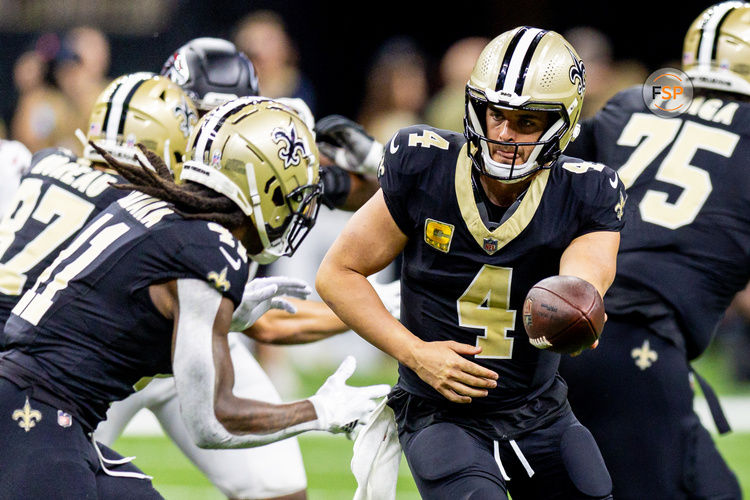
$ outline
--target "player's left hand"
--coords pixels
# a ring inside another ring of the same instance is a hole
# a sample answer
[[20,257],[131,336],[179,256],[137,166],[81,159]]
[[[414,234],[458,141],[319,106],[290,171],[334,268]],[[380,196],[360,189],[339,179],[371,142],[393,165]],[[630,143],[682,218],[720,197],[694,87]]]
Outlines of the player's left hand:
[[383,145],[367,134],[362,126],[340,115],[329,115],[319,120],[316,124],[316,142],[322,154],[331,159],[336,165],[345,170],[356,173],[374,175],[376,174],[383,151]]
[[293,314],[297,310],[291,303],[279,296],[287,296],[305,299],[312,291],[311,287],[302,280],[280,276],[263,278],[256,278],[250,281],[246,285],[241,303],[234,312],[230,327],[231,331],[244,331],[256,322],[258,318],[271,309],[281,309]]

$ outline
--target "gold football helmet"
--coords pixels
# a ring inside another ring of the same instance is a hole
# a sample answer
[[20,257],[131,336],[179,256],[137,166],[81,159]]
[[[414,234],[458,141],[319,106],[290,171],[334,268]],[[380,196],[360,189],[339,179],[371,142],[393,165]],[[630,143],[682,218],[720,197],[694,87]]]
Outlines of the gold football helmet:
[[122,76],[114,80],[100,95],[95,104],[90,118],[83,157],[91,161],[105,163],[104,159],[87,142],[92,141],[120,161],[138,167],[137,156],[141,154],[134,144],[141,143],[161,157],[172,171],[183,159],[189,136],[198,119],[197,110],[190,99],[179,86],[165,77],[143,72]]
[[202,118],[189,139],[187,160],[182,167],[181,180],[199,183],[230,198],[251,218],[259,235],[264,250],[252,257],[258,263],[267,264],[284,255],[291,255],[296,249],[314,224],[319,207],[318,198],[323,189],[319,181],[319,155],[312,132],[297,112],[278,101],[257,97],[243,97],[228,102],[214,109]]
[[694,88],[705,88],[750,95],[750,3],[735,1],[729,1],[713,5],[701,13],[688,29],[684,42],[682,63],[684,72],[689,76]]
[[[585,88],[585,69],[583,63],[571,45],[558,33],[530,27],[517,27],[498,36],[487,45],[479,56],[467,85],[464,124],[464,133],[469,143],[468,152],[475,167],[488,176],[499,180],[512,181],[524,178],[556,159],[579,132],[578,122],[582,108]],[[493,140],[487,137],[485,116],[488,106],[516,110],[545,111],[553,114],[550,124],[537,141],[520,143]],[[515,147],[515,154],[520,146],[535,146],[524,164],[503,164],[492,159],[488,143]]]

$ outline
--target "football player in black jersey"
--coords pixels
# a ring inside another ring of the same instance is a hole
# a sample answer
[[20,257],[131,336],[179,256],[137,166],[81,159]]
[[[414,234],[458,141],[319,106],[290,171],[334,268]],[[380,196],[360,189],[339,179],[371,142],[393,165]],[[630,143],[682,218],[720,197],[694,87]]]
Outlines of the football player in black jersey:
[[711,391],[688,364],[706,349],[717,325],[733,296],[744,288],[750,278],[750,22],[750,3],[726,2],[709,7],[690,25],[684,42],[683,69],[691,78],[695,97],[681,116],[665,119],[648,112],[639,87],[620,92],[583,127],[581,135],[573,146],[574,154],[591,161],[601,161],[616,169],[628,191],[627,224],[623,231],[615,281],[604,300],[609,318],[602,336],[602,348],[562,362],[561,373],[570,385],[569,399],[578,418],[593,432],[612,474],[615,499],[667,498],[674,499],[701,498],[740,499],[740,486],[693,410],[693,380],[700,382],[720,432],[730,430]]
[[[156,378],[127,398],[112,405],[107,413],[107,419],[98,426],[95,435],[98,441],[111,445],[138,411],[146,407],[156,416],[162,428],[196,466],[229,498],[301,498],[305,496],[306,478],[301,452],[295,437],[261,447],[218,452],[199,448],[188,433],[179,413],[179,401],[172,377]],[[197,38],[177,49],[164,64],[161,73],[179,85],[196,103],[201,115],[222,104],[238,97],[258,94],[257,77],[252,63],[230,42],[216,38]],[[251,327],[250,335],[256,340],[289,343],[300,343],[319,339],[349,329],[322,303],[288,298],[297,310],[293,316],[279,309],[263,316]],[[366,155],[371,150],[382,151],[382,147],[367,136],[361,128],[345,119],[335,116],[321,120],[317,126],[318,136],[329,140],[320,146],[343,165],[377,163]],[[278,404],[282,399],[269,378],[251,353],[245,335],[231,332],[228,339],[235,372],[234,395]],[[321,174],[329,205],[345,208],[368,194],[368,190],[361,189],[362,177],[330,165]],[[314,119],[300,99],[277,99],[292,106],[304,116],[309,127],[313,127]]]
[[182,170],[183,185],[175,184],[170,171],[159,157],[144,148],[138,159],[154,168],[128,166],[95,147],[129,182],[122,188],[134,190],[89,222],[15,306],[5,328],[5,350],[0,356],[0,415],[0,429],[5,437],[0,454],[0,486],[6,498],[52,497],[71,498],[124,495],[130,499],[157,495],[136,469],[123,470],[124,459],[102,451],[89,437],[111,402],[129,395],[139,378],[174,372],[182,415],[193,439],[202,447],[226,448],[256,446],[310,430],[347,431],[349,423],[361,419],[375,406],[371,399],[385,394],[389,387],[352,388],[344,384],[354,368],[354,359],[347,359],[313,397],[293,404],[269,404],[233,396],[233,375],[227,342],[228,329],[244,330],[276,291],[247,288],[248,252],[263,262],[292,253],[315,221],[319,191],[316,148],[310,131],[294,110],[272,100],[245,98],[226,103],[204,117],[189,139],[190,155]]
[[[573,49],[557,32],[521,26],[501,35],[484,47],[466,87],[465,136],[420,125],[401,130],[389,142],[379,171],[381,190],[355,214],[322,263],[317,279],[319,293],[339,316],[360,335],[399,361],[399,381],[389,397],[405,454],[422,498],[507,498],[508,491],[515,499],[610,498],[611,481],[592,435],[576,420],[566,399],[566,383],[556,374],[560,355],[532,347],[522,325],[520,310],[528,290],[539,280],[556,274],[575,275],[591,283],[603,295],[614,277],[624,194],[615,171],[603,166],[560,155],[576,134],[585,88],[585,68]],[[383,268],[403,251],[401,325],[387,313],[364,277]]]
[[27,172],[22,178],[10,204],[11,208],[0,224],[0,326],[4,325],[12,309],[22,294],[32,287],[42,271],[52,263],[61,249],[68,245],[79,230],[114,201],[126,195],[126,191],[110,189],[110,184],[123,181],[86,141],[94,142],[122,162],[137,166],[137,142],[141,142],[165,158],[168,165],[173,166],[185,153],[189,135],[198,120],[195,106],[179,87],[166,78],[144,72],[121,76],[114,80],[99,96],[92,111],[82,159],[62,147],[46,149],[34,154]]

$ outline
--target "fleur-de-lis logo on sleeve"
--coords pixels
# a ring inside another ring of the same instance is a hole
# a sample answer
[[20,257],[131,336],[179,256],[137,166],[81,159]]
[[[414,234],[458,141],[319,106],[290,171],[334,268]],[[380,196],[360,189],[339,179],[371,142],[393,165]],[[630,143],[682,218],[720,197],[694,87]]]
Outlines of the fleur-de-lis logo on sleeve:
[[214,272],[216,271],[211,271],[207,276],[207,280],[213,284],[216,289],[222,292],[226,292],[229,291],[231,285],[230,281],[226,279],[227,273],[227,269],[226,267],[219,273]]
[[18,425],[27,432],[37,424],[42,418],[42,413],[31,408],[28,396],[26,398],[25,404],[22,409],[15,410],[12,415],[12,419],[18,421]]

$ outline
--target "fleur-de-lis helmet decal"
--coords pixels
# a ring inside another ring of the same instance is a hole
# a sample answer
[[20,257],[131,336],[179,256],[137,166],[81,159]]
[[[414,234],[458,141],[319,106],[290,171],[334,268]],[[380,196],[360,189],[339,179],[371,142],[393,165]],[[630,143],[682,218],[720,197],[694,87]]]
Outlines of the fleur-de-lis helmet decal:
[[290,120],[288,127],[278,127],[273,130],[272,135],[274,143],[282,143],[283,145],[278,153],[278,157],[284,161],[284,168],[299,165],[303,158],[309,158],[312,154],[305,138],[300,136],[296,130],[294,122]]
[[586,86],[585,79],[585,73],[586,75],[585,67],[582,60],[577,58],[575,54],[568,48],[568,51],[573,59],[573,63],[569,70],[569,76],[571,83],[576,84],[577,82],[577,90],[579,95],[583,95]]
[[[252,252],[251,258],[261,264],[269,264],[282,255],[292,255],[315,222],[319,208],[318,197],[322,191],[319,176],[318,152],[312,131],[296,111],[282,103],[271,99],[247,96],[229,101],[204,115],[190,137],[188,159],[184,164],[180,179],[202,184],[232,200],[250,219],[257,233],[262,249]],[[219,276],[215,276],[218,287],[221,283]]]

